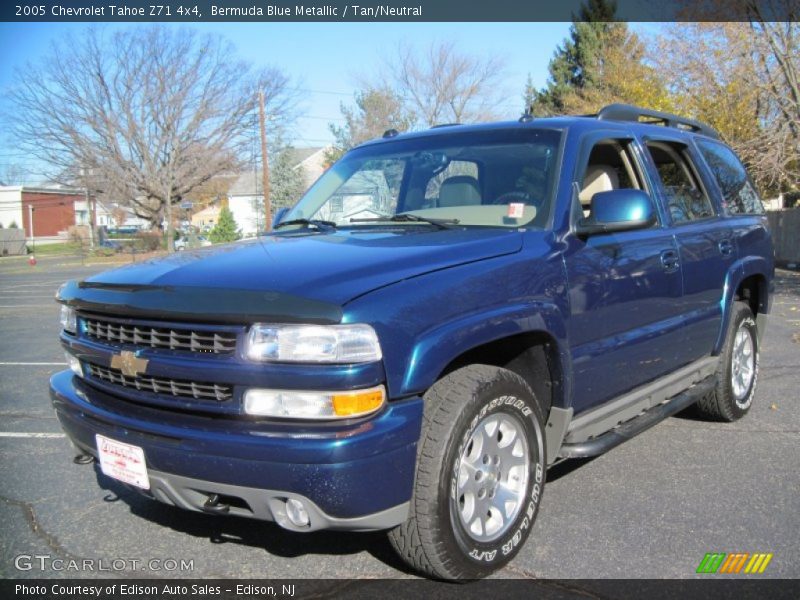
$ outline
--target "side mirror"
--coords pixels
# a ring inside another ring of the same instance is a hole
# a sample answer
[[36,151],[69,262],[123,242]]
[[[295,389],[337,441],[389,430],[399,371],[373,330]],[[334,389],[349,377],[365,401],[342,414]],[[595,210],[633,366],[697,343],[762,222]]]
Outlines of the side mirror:
[[281,207],[274,212],[272,223],[273,230],[282,220],[284,216],[291,210],[287,207]]
[[646,192],[635,189],[620,189],[597,193],[592,196],[590,217],[581,219],[577,226],[577,233],[584,236],[596,234],[620,232],[648,228],[655,224],[657,220],[652,201]]

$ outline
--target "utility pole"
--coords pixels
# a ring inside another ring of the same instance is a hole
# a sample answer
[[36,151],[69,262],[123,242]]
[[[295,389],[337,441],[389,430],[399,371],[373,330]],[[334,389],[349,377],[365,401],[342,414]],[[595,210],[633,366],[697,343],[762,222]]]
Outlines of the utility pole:
[[89,195],[88,184],[85,180],[85,200],[89,214],[89,232],[90,248],[95,248],[95,210],[93,210],[92,201]]
[[270,195],[269,173],[267,143],[265,120],[266,122],[264,96],[263,91],[259,90],[259,99],[260,129],[262,152],[262,183],[264,203],[265,219],[265,227],[266,231],[271,231],[272,227],[272,213]]
[[33,213],[34,209],[31,203],[28,204],[29,213],[30,235],[31,239],[32,251],[35,255],[35,245],[34,228]]

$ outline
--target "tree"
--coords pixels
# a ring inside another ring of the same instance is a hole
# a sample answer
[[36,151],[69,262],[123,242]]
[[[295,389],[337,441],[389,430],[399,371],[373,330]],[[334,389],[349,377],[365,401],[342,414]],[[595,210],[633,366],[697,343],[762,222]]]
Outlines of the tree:
[[241,234],[231,211],[226,205],[220,211],[217,222],[209,234],[210,241],[217,243],[225,243],[232,242],[241,238]]
[[295,165],[295,149],[290,146],[285,146],[275,155],[270,168],[271,194],[273,209],[292,207],[306,190],[304,171],[302,165]]
[[625,24],[613,21],[617,4],[604,0],[588,0],[581,8],[570,29],[570,36],[556,50],[548,66],[549,78],[545,88],[536,95],[536,114],[562,114],[566,112],[569,97],[590,90],[599,85],[604,76],[604,52],[611,43],[618,43],[621,37],[620,32],[628,32]]
[[495,109],[504,99],[500,86],[504,71],[504,61],[496,55],[473,55],[462,52],[451,42],[439,42],[422,49],[400,43],[395,54],[383,59],[381,75],[376,78],[361,78],[366,81],[363,89],[387,91],[397,98],[403,109],[401,120],[413,117],[413,128],[429,127],[438,124],[476,122],[493,118]]
[[355,106],[339,105],[345,122],[341,127],[331,123],[329,128],[335,139],[333,146],[326,154],[326,159],[329,165],[339,159],[344,152],[365,141],[379,137],[388,129],[394,129],[400,132],[408,131],[414,125],[414,115],[403,103],[402,99],[391,88],[370,88],[357,92],[355,96]]
[[765,22],[756,5],[749,5],[753,11],[749,15],[752,21],[737,23],[690,23],[676,24],[659,40],[652,53],[668,85],[680,112],[706,121],[718,130],[725,141],[732,145],[747,164],[763,195],[797,188],[800,177],[800,30],[797,11],[786,5],[789,22]]
[[[573,21],[569,37],[556,51],[549,65],[549,78],[545,88],[535,93],[534,114],[541,115],[593,113],[605,105],[618,102],[639,105],[654,109],[668,110],[672,108],[671,98],[657,70],[648,62],[645,46],[636,34],[630,31],[626,24],[613,21],[616,4],[605,0],[588,0]],[[526,90],[526,95],[532,94],[530,83]]]
[[172,30],[158,25],[104,33],[93,29],[62,41],[40,62],[17,71],[17,83],[10,94],[15,110],[14,132],[26,151],[57,169],[62,180],[84,184],[94,193],[130,206],[138,216],[149,219],[157,227],[165,220],[169,239],[172,235],[172,206],[218,174],[237,171],[243,156],[258,88],[265,91],[273,126],[285,124],[293,112],[293,98],[286,75],[274,68],[255,74],[248,64],[236,59],[232,45],[219,36],[197,34],[186,29]]

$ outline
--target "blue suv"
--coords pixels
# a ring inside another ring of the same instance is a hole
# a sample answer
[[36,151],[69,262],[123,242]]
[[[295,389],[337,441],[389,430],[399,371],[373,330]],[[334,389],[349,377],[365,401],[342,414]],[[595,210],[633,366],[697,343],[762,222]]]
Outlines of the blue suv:
[[626,105],[608,105],[596,115],[539,119],[526,115],[516,122],[445,126],[401,136],[394,130],[345,154],[279,221],[270,235],[226,246],[194,250],[65,283],[59,291],[63,344],[70,369],[51,378],[51,396],[56,413],[82,462],[97,462],[102,472],[160,501],[189,510],[270,520],[289,530],[388,530],[393,547],[414,569],[437,578],[482,578],[508,562],[525,542],[536,518],[549,466],[568,458],[597,456],[689,405],[709,418],[732,422],[749,412],[756,388],[759,344],[772,297],[773,249],[761,202],[740,161],[711,128],[695,121]]

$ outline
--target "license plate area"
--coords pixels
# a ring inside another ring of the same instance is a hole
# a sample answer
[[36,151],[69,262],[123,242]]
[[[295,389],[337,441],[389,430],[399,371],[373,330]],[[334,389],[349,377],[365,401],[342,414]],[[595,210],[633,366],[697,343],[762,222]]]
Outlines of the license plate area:
[[150,489],[150,484],[143,449],[137,446],[117,441],[98,434],[96,434],[96,442],[101,470],[105,475],[125,483],[144,489]]

